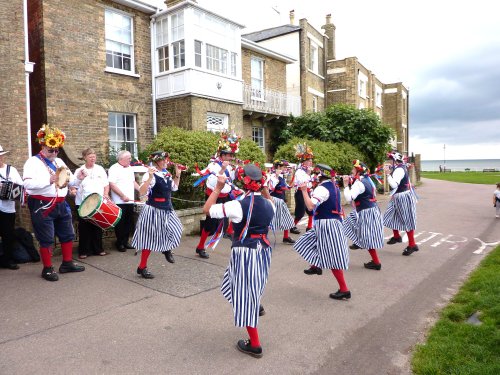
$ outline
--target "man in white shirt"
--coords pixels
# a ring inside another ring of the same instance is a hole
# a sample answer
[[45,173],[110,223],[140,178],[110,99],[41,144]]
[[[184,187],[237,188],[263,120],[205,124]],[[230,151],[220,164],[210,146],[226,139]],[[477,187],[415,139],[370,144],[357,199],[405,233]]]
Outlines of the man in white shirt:
[[[299,144],[295,146],[296,156],[300,164],[297,169],[294,176],[294,184],[296,191],[294,195],[295,201],[294,223],[297,225],[307,212],[308,218],[308,223],[305,231],[311,230],[313,223],[312,211],[308,210],[305,204],[302,192],[299,187],[300,186],[306,184],[307,186],[307,192],[310,193],[312,188],[312,178],[311,173],[313,169],[313,153],[310,147],[305,144]],[[290,232],[296,234],[300,234],[300,232],[296,226],[291,229]]]
[[[68,192],[68,184],[73,193],[77,190],[73,187],[77,182],[75,177],[69,170],[62,159],[57,158],[60,149],[65,143],[65,134],[59,129],[45,124],[37,133],[37,139],[41,146],[40,153],[29,158],[25,163],[23,173],[24,186],[28,195],[28,207],[30,211],[35,236],[40,245],[40,254],[44,267],[42,271],[42,277],[48,281],[57,281],[59,278],[52,265],[52,249],[55,234],[60,240],[63,260],[59,269],[59,273],[78,272],[85,271],[84,267],[73,262],[72,257],[74,233],[72,219],[71,210],[65,199]],[[60,173],[67,176],[66,182],[61,184]],[[85,177],[81,175],[77,177],[81,180]]]
[[[13,248],[15,240],[14,232],[15,228],[15,201],[7,199],[0,199],[0,236],[2,239],[2,247],[3,253],[0,257],[0,267],[15,270],[20,269],[13,259]],[[14,187],[17,185],[19,189],[23,184],[22,178],[15,167],[6,164],[4,155],[10,151],[4,151],[2,146],[0,146],[0,189],[7,188],[2,184],[16,184],[12,186]]]
[[111,194],[111,199],[121,208],[122,212],[121,219],[115,227],[116,243],[117,251],[124,252],[128,249],[134,249],[129,243],[129,238],[133,231],[134,199],[135,190],[139,191],[139,186],[135,179],[134,171],[130,166],[132,157],[130,152],[125,150],[120,150],[117,156],[118,162],[112,165],[108,172],[108,177]]

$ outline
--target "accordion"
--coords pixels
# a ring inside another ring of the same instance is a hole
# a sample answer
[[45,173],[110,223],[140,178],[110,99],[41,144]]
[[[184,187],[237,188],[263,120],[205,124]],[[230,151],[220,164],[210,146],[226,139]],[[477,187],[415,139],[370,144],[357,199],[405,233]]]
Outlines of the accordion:
[[10,181],[1,181],[0,184],[0,200],[14,200],[23,201],[24,195],[24,190],[23,185],[19,185],[14,183]]

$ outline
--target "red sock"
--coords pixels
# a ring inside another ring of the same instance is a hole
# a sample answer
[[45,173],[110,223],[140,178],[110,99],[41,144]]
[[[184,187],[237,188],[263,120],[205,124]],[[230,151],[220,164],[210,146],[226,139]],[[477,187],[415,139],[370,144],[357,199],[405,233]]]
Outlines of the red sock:
[[68,262],[72,261],[73,245],[72,241],[68,241],[70,242],[61,243],[61,248],[62,252],[63,262]]
[[294,220],[294,224],[297,225],[297,223],[301,220],[296,218]]
[[311,215],[312,216],[308,216],[308,222],[307,227],[308,229],[312,228],[313,224],[313,216]]
[[228,225],[226,233],[230,235],[232,235],[234,232],[232,224],[232,222],[229,222],[229,225]]
[[256,327],[252,327],[248,326],[246,328],[250,339],[250,343],[252,347],[261,347],[259,339],[258,331]]
[[151,250],[143,249],[141,253],[141,260],[139,266],[140,269],[143,269],[147,267],[147,261],[149,256],[151,252]]
[[393,230],[393,237],[397,239],[400,238],[400,234],[398,230]]
[[410,230],[412,231],[407,231],[407,234],[409,242],[409,247],[415,247],[416,245],[414,237],[414,230]]
[[289,230],[284,230],[283,237],[283,239],[289,238]]
[[370,255],[371,255],[372,259],[375,264],[380,264],[380,263],[377,253],[375,249],[370,249],[368,250]]
[[51,257],[51,248],[49,247],[40,247],[39,250],[41,259],[44,266],[45,267],[50,267],[52,266]]
[[343,270],[333,269],[331,269],[332,273],[336,279],[339,285],[340,292],[347,292],[348,290],[344,277]]
[[200,236],[200,240],[197,246],[197,249],[204,249],[205,247],[205,243],[209,235],[209,233],[204,229],[203,228]]

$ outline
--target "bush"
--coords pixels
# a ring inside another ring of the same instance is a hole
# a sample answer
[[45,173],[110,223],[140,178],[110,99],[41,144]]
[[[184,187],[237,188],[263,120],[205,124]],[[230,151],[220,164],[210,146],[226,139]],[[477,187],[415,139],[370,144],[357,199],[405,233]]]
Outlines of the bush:
[[[188,172],[182,174],[179,191],[174,193],[173,200],[174,207],[178,209],[202,206],[205,199],[204,186],[193,187],[193,183],[201,177],[199,175],[191,176],[195,172],[195,165],[198,164],[199,168],[203,169],[208,165],[209,161],[216,153],[218,142],[220,138],[219,134],[206,131],[192,131],[174,127],[165,127],[157,135],[156,139],[146,148],[143,155],[147,155],[152,152],[160,150],[166,151],[170,153],[170,157],[173,162],[182,164],[189,167]],[[256,144],[251,140],[240,139],[240,151],[236,154],[236,158],[243,160],[247,159],[262,164],[265,162],[265,156]]]
[[350,174],[352,167],[352,161],[356,159],[364,160],[365,157],[362,152],[355,147],[345,142],[337,143],[327,142],[316,140],[310,140],[303,138],[292,138],[289,142],[279,147],[275,155],[275,159],[285,159],[291,162],[296,162],[294,146],[299,143],[307,142],[307,143],[312,149],[314,156],[314,162],[329,165],[339,174],[346,175]]

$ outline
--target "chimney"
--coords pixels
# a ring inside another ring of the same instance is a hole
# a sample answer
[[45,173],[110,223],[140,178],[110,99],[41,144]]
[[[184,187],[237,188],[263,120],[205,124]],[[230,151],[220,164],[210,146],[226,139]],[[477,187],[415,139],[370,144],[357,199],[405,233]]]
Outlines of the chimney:
[[321,28],[325,30],[324,34],[328,37],[326,51],[326,56],[328,60],[335,60],[336,58],[335,43],[335,31],[336,27],[335,26],[331,21],[331,14],[327,14],[326,17],[326,23]]
[[290,24],[293,25],[295,24],[295,15],[294,10],[290,10],[289,15],[290,20]]

